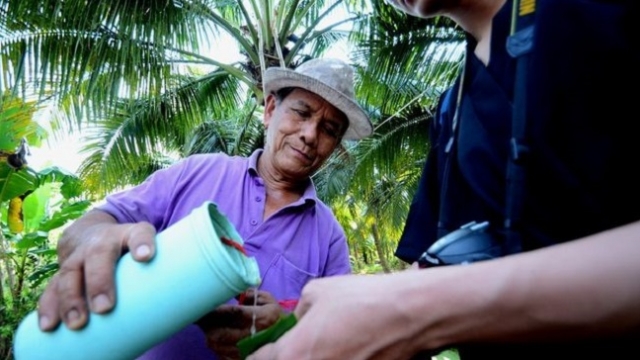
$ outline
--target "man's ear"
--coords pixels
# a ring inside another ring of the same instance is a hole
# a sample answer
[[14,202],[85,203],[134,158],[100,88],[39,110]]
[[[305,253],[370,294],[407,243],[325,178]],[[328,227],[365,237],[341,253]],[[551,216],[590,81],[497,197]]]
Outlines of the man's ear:
[[263,117],[263,123],[266,129],[268,126],[275,110],[276,106],[276,98],[273,94],[269,94],[265,100],[265,107]]

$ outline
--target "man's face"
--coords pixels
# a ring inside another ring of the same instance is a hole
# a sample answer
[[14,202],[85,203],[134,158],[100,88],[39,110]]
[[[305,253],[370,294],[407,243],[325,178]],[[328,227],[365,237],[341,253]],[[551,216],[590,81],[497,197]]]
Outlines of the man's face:
[[384,0],[389,4],[393,6],[401,11],[414,16],[427,18],[442,14],[446,9],[457,5],[461,1],[457,0]]
[[287,176],[301,179],[309,177],[319,168],[338,146],[348,125],[348,120],[343,113],[319,96],[303,89],[296,88],[278,104],[274,95],[268,95],[265,109],[264,122],[267,129],[267,138],[265,148],[271,158],[272,164],[278,171]]

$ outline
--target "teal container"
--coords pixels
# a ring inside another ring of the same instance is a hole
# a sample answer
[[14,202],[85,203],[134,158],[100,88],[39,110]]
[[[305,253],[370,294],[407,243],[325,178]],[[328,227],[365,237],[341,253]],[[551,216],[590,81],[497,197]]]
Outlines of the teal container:
[[214,203],[206,202],[187,216],[156,235],[156,255],[149,263],[135,262],[129,253],[123,256],[117,264],[115,274],[117,301],[115,308],[108,314],[91,314],[88,325],[80,330],[70,330],[62,324],[54,332],[42,332],[38,326],[37,312],[32,312],[21,322],[14,339],[15,360],[102,360],[129,360],[134,359],[222,304],[248,289],[259,285],[261,279],[256,259],[246,256],[239,250],[222,242],[221,236],[242,245],[242,240],[232,224],[218,210]]

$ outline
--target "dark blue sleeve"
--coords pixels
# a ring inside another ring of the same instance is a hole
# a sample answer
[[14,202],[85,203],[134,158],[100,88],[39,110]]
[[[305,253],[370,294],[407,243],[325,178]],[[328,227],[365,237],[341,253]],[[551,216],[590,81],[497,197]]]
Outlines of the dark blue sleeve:
[[431,144],[419,183],[406,220],[404,229],[398,244],[395,255],[402,260],[408,263],[413,263],[431,244],[437,240],[437,227],[439,212],[439,171],[441,170],[438,166],[440,146],[444,146],[443,139],[447,135],[442,130],[446,128],[451,110],[455,105],[453,100],[456,86],[444,92],[440,98],[436,115],[430,126],[429,140]]
[[404,229],[394,255],[408,263],[413,263],[427,248],[434,240],[437,229],[437,201],[433,201],[437,193],[429,196],[433,191],[436,172],[433,165],[435,156],[430,153],[425,164],[419,183],[418,188],[415,194],[406,220]]

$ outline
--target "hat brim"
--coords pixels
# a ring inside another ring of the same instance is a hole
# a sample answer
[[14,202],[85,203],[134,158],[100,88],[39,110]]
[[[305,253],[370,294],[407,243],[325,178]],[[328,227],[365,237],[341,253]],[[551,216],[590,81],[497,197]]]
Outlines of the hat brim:
[[373,134],[373,127],[365,111],[354,101],[335,89],[316,79],[296,72],[292,70],[283,68],[268,68],[263,75],[263,81],[265,89],[265,96],[280,89],[288,87],[294,87],[301,88],[314,93],[320,96],[341,111],[348,117],[349,125],[342,139],[351,140],[358,140]]

